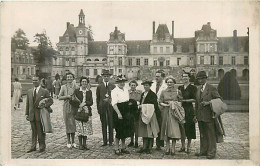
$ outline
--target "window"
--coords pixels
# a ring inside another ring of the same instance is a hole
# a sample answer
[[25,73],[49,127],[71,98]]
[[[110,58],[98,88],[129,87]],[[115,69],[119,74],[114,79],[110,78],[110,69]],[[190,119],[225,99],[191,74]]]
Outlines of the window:
[[147,66],[148,66],[148,59],[144,59],[144,65]]
[[30,72],[30,68],[27,68],[27,73],[29,76]]
[[75,62],[75,58],[72,58],[72,62]]
[[154,66],[157,66],[157,60],[154,60]]
[[232,56],[232,65],[236,65],[236,61],[235,56]]
[[21,74],[25,74],[25,68],[23,68],[23,73]]
[[140,59],[138,59],[140,58],[136,59],[136,65],[139,66],[140,66]]
[[157,53],[157,47],[154,47],[154,53]]
[[110,46],[109,49],[110,54],[113,54],[114,49],[113,46]]
[[221,55],[219,58],[219,65],[223,65],[223,57]]
[[91,61],[91,59],[87,59],[87,61]]
[[114,75],[112,74],[114,74],[114,70],[112,69],[110,69],[110,74]]
[[107,61],[107,59],[105,58],[103,58],[102,61]]
[[94,69],[94,75],[96,76],[98,73],[97,69]]
[[210,64],[213,65],[214,65],[214,56],[210,56]]
[[200,64],[204,64],[204,56],[200,56]]
[[119,73],[122,73],[122,69],[119,69]]
[[248,65],[249,64],[248,61],[248,56],[244,56],[244,65]]
[[69,51],[69,47],[66,47],[66,51]]
[[63,51],[63,47],[61,47],[60,46],[59,51]]
[[75,51],[75,47],[73,47],[72,46],[71,51]]
[[181,59],[181,58],[177,58],[177,64],[179,67]]
[[132,59],[130,57],[128,60],[128,65],[131,66],[132,66]]
[[170,64],[170,60],[166,60],[166,66],[169,66]]
[[35,69],[31,68],[31,75],[34,75],[34,70]]
[[194,64],[194,60],[192,56],[190,59],[190,65],[194,65],[193,62]]
[[209,48],[210,50],[208,51],[213,52],[215,51],[215,45],[214,44],[210,44]]
[[163,47],[160,47],[160,53],[163,53]]
[[122,66],[122,57],[119,57],[118,60],[118,65],[121,66]]
[[89,76],[90,72],[89,69],[86,69],[86,76]]
[[202,52],[205,52],[205,45],[204,44],[200,44],[200,50],[198,51]]
[[166,52],[169,53],[170,53],[170,47],[166,47]]
[[99,61],[99,59],[95,59],[94,61]]
[[121,54],[122,54],[122,46],[118,46],[118,53]]

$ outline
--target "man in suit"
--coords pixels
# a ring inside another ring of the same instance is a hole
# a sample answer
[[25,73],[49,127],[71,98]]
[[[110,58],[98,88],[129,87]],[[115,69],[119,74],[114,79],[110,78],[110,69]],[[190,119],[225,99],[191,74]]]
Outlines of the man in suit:
[[[154,84],[151,86],[151,90],[157,95],[157,99],[159,100],[162,90],[166,89],[167,87],[167,85],[164,80],[165,76],[165,73],[162,71],[160,70],[156,72],[155,76],[156,84]],[[158,137],[156,139],[156,148],[157,150],[161,150],[161,147],[165,146],[164,145],[164,141],[162,140],[160,140],[160,133],[159,131]],[[161,128],[161,119],[162,119],[161,117],[157,117],[158,122],[159,126],[160,130]],[[161,106],[159,106],[160,111],[161,110]],[[160,113],[159,115],[161,115]]]
[[40,109],[38,108],[39,104],[39,102],[43,99],[48,98],[50,99],[46,102],[46,106],[47,108],[49,107],[53,104],[53,100],[50,95],[48,91],[40,86],[39,77],[34,76],[32,79],[33,85],[34,83],[34,88],[28,90],[27,95],[26,107],[26,111],[25,116],[26,114],[26,120],[30,121],[32,133],[32,143],[31,148],[26,152],[28,153],[34,151],[36,151],[37,138],[38,136],[39,148],[39,152],[41,152],[45,151],[46,147],[45,140],[45,133],[43,133],[43,129],[40,118]]
[[98,112],[99,113],[102,126],[103,144],[102,146],[106,146],[107,144],[107,129],[108,127],[109,137],[109,146],[112,146],[113,142],[113,109],[111,103],[111,92],[115,87],[115,85],[109,82],[109,79],[111,75],[109,72],[109,70],[104,70],[103,74],[102,72],[103,82],[101,83],[97,86],[96,95],[96,100]]
[[216,136],[215,125],[215,121],[213,118],[213,112],[210,106],[210,101],[213,99],[220,98],[220,96],[217,90],[214,86],[207,83],[207,76],[205,71],[199,71],[197,75],[197,79],[199,84],[198,89],[196,96],[196,117],[198,122],[200,134],[200,153],[197,153],[194,155],[199,156],[207,156],[208,159],[212,159],[215,157],[216,153]]

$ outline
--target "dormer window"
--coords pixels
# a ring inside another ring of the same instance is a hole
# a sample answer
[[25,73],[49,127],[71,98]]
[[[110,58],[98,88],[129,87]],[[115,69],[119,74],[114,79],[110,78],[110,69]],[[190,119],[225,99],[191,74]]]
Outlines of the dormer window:
[[87,59],[87,61],[91,61],[91,59]]
[[99,61],[99,59],[95,59],[94,61]]

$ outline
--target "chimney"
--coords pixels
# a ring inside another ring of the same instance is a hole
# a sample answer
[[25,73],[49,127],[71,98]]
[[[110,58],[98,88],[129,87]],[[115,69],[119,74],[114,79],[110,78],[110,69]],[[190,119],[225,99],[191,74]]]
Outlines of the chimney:
[[234,30],[233,33],[233,37],[237,37],[237,30]]
[[172,38],[174,38],[174,21],[172,21]]
[[67,22],[67,29],[69,27],[70,23],[71,22]]
[[153,34],[155,34],[155,21],[153,21]]
[[212,23],[208,22],[206,23],[209,25]]

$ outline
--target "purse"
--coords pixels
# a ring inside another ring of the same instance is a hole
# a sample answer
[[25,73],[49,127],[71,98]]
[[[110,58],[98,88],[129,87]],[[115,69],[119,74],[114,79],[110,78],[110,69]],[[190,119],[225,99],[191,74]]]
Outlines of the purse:
[[92,116],[90,114],[91,110],[88,110],[90,109],[86,106],[82,107],[84,108],[79,108],[77,112],[76,113],[74,118],[79,121],[84,122],[88,122],[89,118],[89,116]]

